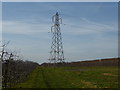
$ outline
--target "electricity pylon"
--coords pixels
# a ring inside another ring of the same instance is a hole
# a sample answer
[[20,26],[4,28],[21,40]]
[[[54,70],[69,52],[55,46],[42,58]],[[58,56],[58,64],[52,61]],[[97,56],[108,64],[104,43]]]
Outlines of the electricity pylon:
[[62,41],[61,33],[60,28],[60,24],[62,24],[62,18],[60,18],[58,12],[52,17],[53,26],[51,27],[51,31],[53,35],[52,38],[52,42],[50,54],[50,59],[49,57],[50,62],[56,63],[61,62],[59,63],[64,62],[64,55]]

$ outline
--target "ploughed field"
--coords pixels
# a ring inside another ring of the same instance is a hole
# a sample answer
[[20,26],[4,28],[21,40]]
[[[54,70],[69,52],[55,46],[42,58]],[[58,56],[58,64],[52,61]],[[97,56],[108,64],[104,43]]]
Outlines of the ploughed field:
[[26,79],[23,83],[19,83],[13,88],[118,88],[118,67],[116,66],[111,66],[105,67],[105,66],[87,67],[48,67],[38,66],[38,67],[31,72],[31,73]]

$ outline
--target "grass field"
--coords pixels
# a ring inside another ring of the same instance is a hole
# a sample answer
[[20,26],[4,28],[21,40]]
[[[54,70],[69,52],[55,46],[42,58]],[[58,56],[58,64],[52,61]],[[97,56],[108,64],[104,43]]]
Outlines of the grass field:
[[25,88],[118,88],[118,68],[116,67],[38,67],[27,77],[26,81],[15,86],[15,88],[20,88],[18,87]]

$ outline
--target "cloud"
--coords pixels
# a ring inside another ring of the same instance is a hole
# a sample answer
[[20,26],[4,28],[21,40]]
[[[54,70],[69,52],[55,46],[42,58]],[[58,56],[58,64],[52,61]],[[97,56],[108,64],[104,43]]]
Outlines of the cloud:
[[36,23],[34,24],[22,22],[16,21],[3,21],[3,33],[17,34],[28,34],[26,35],[31,34],[43,32],[48,32],[50,28],[50,24],[42,24]]
[[[73,23],[72,21],[68,20],[64,19],[66,20],[64,20],[65,24],[61,25],[61,31],[65,34],[77,35],[86,34],[97,34],[111,32],[118,32],[118,31],[117,27],[118,28],[117,24],[107,25],[109,24],[102,24],[97,22],[91,21],[85,18],[81,18],[80,22],[75,23],[75,22]],[[26,35],[38,33],[45,32],[45,33],[50,32],[50,31],[52,24],[53,23],[48,24],[50,23],[34,23],[36,21],[33,21],[33,23],[29,23],[27,20],[27,22],[25,21],[3,21],[3,33],[19,34],[28,34]]]
[[[117,57],[118,53],[118,27],[117,22],[113,24],[113,21],[111,24],[105,23],[107,22],[102,23],[98,23],[98,22],[91,21],[85,18],[81,18],[81,20],[77,20],[80,22],[74,23],[69,20],[65,20],[65,24],[66,24],[63,29],[62,31],[64,35],[65,36],[66,34],[69,35],[68,39],[67,36],[62,38],[64,39],[63,40],[68,43],[64,43],[65,50],[65,54],[66,58],[70,61],[77,60],[89,59],[104,58],[113,57]],[[69,23],[68,26],[66,23]],[[67,39],[65,39],[66,37]]]
[[117,22],[113,24],[109,24],[105,23],[104,24],[92,21],[89,20],[85,18],[80,18],[80,20],[77,20],[80,22],[74,23],[73,22],[69,20],[65,20],[64,30],[63,31],[64,33],[68,33],[72,35],[72,34],[76,35],[87,34],[99,34],[111,32],[118,32],[118,27]]

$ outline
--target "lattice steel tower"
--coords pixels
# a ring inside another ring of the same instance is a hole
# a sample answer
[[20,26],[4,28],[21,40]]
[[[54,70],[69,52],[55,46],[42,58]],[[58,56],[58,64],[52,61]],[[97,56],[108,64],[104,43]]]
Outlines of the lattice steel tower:
[[59,62],[64,62],[64,55],[62,41],[61,33],[60,28],[60,24],[62,24],[62,18],[60,18],[58,12],[52,17],[53,26],[51,27],[51,31],[53,35],[52,38],[52,42],[50,54],[50,59],[49,57],[50,62],[56,63]]

